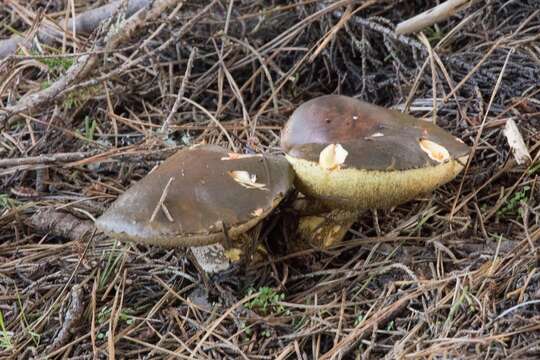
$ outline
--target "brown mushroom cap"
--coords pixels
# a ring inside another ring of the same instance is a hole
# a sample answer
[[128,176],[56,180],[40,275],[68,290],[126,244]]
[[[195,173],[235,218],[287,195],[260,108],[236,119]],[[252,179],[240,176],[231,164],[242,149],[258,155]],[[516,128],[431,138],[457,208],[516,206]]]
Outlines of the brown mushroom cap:
[[[358,209],[373,208],[385,208],[397,205],[429,191],[453,179],[462,169],[469,153],[469,147],[448,132],[432,123],[415,118],[406,114],[363,102],[346,96],[329,95],[313,99],[300,106],[292,115],[282,133],[281,144],[297,175],[296,184],[300,191],[309,196],[320,199],[333,206]],[[323,158],[330,156],[330,164]]]
[[[164,162],[160,166],[122,194],[96,222],[98,228],[114,238],[142,243],[166,246],[195,246],[220,242],[225,239],[224,226],[229,237],[233,239],[247,231],[273,210],[284,197],[292,185],[294,175],[290,166],[284,158],[267,155],[249,155],[231,154],[221,147],[213,145],[204,145],[179,151]],[[167,189],[163,204],[152,221],[151,217]]]

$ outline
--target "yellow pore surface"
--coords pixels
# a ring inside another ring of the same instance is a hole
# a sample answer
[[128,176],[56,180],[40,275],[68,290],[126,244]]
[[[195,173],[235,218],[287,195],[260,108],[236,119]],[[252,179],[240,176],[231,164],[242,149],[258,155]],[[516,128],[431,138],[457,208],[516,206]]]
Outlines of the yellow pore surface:
[[381,171],[346,168],[325,169],[315,162],[296,158],[286,155],[296,174],[296,186],[304,194],[321,200],[330,206],[353,209],[388,208],[409,201],[422,194],[428,193],[455,178],[463,168],[468,157],[464,156],[456,160],[450,160],[437,165],[414,169]]

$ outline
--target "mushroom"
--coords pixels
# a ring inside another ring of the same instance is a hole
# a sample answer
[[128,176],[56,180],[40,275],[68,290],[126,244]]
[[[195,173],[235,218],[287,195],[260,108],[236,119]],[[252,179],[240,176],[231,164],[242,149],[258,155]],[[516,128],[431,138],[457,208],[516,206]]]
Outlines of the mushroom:
[[226,258],[235,260],[244,248],[241,243],[241,236],[252,228],[270,213],[286,195],[292,185],[294,176],[290,166],[284,158],[268,155],[245,155],[227,152],[224,148],[214,145],[203,145],[178,151],[153,171],[122,194],[96,222],[97,228],[109,236],[122,240],[168,247],[183,246],[192,247],[216,244],[191,251],[204,269],[210,272],[221,270],[225,267]]
[[330,209],[336,209],[323,217],[308,218],[300,223],[300,233],[316,235],[315,243],[323,247],[340,240],[355,220],[360,210],[392,207],[413,199],[421,194],[429,192],[453,179],[463,168],[469,153],[469,147],[448,132],[432,123],[415,118],[406,114],[363,102],[346,96],[329,95],[319,97],[306,102],[294,111],[282,132],[281,145],[296,174],[295,186],[309,198],[320,201]]

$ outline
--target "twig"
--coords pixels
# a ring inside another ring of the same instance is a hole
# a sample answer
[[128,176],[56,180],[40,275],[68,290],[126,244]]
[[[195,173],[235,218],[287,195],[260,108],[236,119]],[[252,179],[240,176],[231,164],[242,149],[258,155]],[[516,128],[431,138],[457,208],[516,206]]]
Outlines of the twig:
[[68,162],[81,160],[86,158],[97,154],[97,151],[92,151],[90,152],[81,152],[65,153],[47,154],[43,154],[38,156],[17,158],[0,159],[0,167],[5,167],[27,165],[37,165],[52,164],[60,162]]
[[78,58],[76,63],[67,70],[66,74],[56,81],[49,87],[33,94],[27,95],[21,98],[18,103],[12,106],[8,106],[0,110],[0,127],[3,127],[8,119],[15,114],[33,109],[55,99],[66,87],[84,74],[86,69],[90,70],[92,68],[91,55],[85,55]]
[[[113,16],[118,10],[121,5],[126,4],[125,8],[126,16],[130,16],[143,7],[151,3],[151,0],[118,0],[97,8],[86,11],[73,18],[68,19],[66,28],[73,31],[78,34],[90,34],[98,27],[101,22]],[[31,46],[31,41],[24,38],[18,35],[15,35],[8,39],[0,40],[0,60],[1,60],[14,53],[20,45],[27,47]],[[37,30],[37,36],[40,42],[47,44],[53,43],[55,39],[61,40],[63,31],[60,26],[51,27],[51,24],[41,24]]]
[[[499,89],[502,82],[502,79],[511,56],[514,53],[515,49],[511,48],[507,55],[504,63],[498,77],[497,82],[490,98],[487,109],[485,110],[484,117],[481,123],[478,131],[472,148],[470,153],[468,157],[467,163],[464,169],[464,174],[467,174],[477,149],[479,145],[480,141],[488,116],[496,95]],[[457,194],[453,203],[449,218],[452,219],[454,215],[457,210],[457,203],[460,197],[463,187],[465,179],[464,175],[458,188]],[[463,202],[460,206],[461,208],[467,202]],[[497,42],[494,47],[499,43]]]
[[[142,55],[136,59],[130,58],[130,60],[108,73],[86,81],[78,84],[74,84],[65,90],[66,93],[93,86],[113,77],[113,76],[125,73],[128,69],[139,64],[148,58],[157,54],[181,39],[195,23],[203,17],[218,1],[214,0],[200,11],[192,16],[189,21],[184,24],[173,36],[158,46],[157,48],[147,51]],[[144,41],[143,43],[139,45],[139,48],[145,48],[146,44]]]
[[174,220],[170,214],[167,208],[165,207],[164,202],[168,193],[170,185],[175,179],[174,177],[170,177],[170,178],[164,189],[158,202],[155,208],[154,209],[149,221],[149,222],[153,222],[155,219],[160,208],[161,208],[166,216],[170,222],[173,222]]
[[71,292],[71,302],[69,307],[65,314],[63,326],[55,338],[52,344],[49,346],[48,351],[53,351],[66,344],[70,338],[74,329],[80,321],[84,312],[85,307],[86,303],[83,296],[84,295],[82,285],[76,285]]
[[462,10],[468,6],[472,5],[476,0],[447,0],[447,1],[411,18],[400,23],[396,27],[396,34],[407,34],[419,31],[438,22],[440,22],[452,16],[457,12]]
[[[20,99],[17,104],[3,108],[0,112],[0,127],[4,126],[8,119],[15,114],[22,112],[31,110],[37,107],[67,95],[64,90],[74,83],[76,79],[82,78],[92,70],[96,63],[97,56],[93,54],[81,56],[76,63],[67,70],[66,74],[56,81],[48,88],[26,96]],[[152,3],[152,7],[144,11],[137,12],[125,21],[118,28],[114,28],[114,32],[108,39],[107,43],[103,47],[97,46],[98,51],[102,49],[111,50],[117,48],[120,44],[130,38],[136,31],[140,27],[149,20],[159,17],[166,8],[176,3],[176,0],[160,0]]]
[[[427,49],[418,41],[410,37],[398,34],[394,30],[379,24],[375,22],[365,18],[358,16],[354,16],[349,20],[355,23],[385,35],[392,39],[400,42],[411,47],[415,48],[423,53],[427,53]],[[340,18],[345,15],[343,11],[336,10],[332,14],[335,18]]]
[[449,98],[453,96],[474,74],[484,63],[491,55],[500,45],[505,39],[504,37],[501,37],[484,55],[480,60],[468,73],[454,88],[452,91],[443,98],[443,102],[447,102]]
[[94,226],[91,220],[84,220],[67,213],[50,209],[45,210],[36,212],[30,219],[30,224],[41,231],[51,233],[57,236],[60,236],[74,241],[82,239],[93,231]]
[[335,345],[334,345],[332,349],[325,353],[319,358],[322,360],[332,359],[337,356],[342,355],[350,349],[353,345],[367,334],[375,326],[386,323],[396,316],[397,314],[407,306],[409,302],[419,296],[422,292],[416,291],[416,292],[401,298],[387,307],[374,314],[373,318],[366,321],[360,324],[345,337]]
[[196,48],[193,48],[191,52],[187,63],[186,68],[182,82],[173,106],[168,115],[160,130],[163,136],[167,138],[169,126],[171,121],[178,109],[180,105],[185,92],[185,89],[190,76],[193,64],[194,59],[197,52]]

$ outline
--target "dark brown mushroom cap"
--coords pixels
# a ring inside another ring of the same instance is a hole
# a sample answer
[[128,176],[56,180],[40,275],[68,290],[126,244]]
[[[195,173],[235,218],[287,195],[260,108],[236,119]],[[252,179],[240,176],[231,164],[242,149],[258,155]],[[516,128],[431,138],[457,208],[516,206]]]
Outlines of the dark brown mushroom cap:
[[335,95],[328,95],[313,99],[301,105],[292,115],[282,132],[281,145],[285,152],[291,156],[311,161],[318,161],[320,152],[329,144],[341,144],[349,153],[343,166],[369,170],[400,170],[420,168],[440,163],[431,157],[419,145],[419,140],[427,140],[445,148],[453,160],[469,154],[469,147],[445,130],[430,122],[421,120],[400,112],[369,104],[350,97]]
[[[293,174],[289,164],[284,158],[267,155],[247,155],[231,154],[221,147],[213,145],[205,145],[179,151],[164,162],[157,168],[122,194],[96,222],[98,228],[113,237],[123,240],[167,246],[190,246],[203,245],[222,241],[226,238],[223,231],[224,225],[230,238],[235,238],[252,227],[274,209],[292,186]],[[157,212],[152,222],[150,220],[169,182],[163,205]]]
[[310,197],[318,199],[329,206],[358,209],[391,207],[410,200],[451,180],[462,170],[469,153],[469,147],[445,130],[433,124],[402,113],[366,103],[346,96],[329,95],[316,98],[305,103],[294,112],[282,132],[281,145],[296,174],[295,184],[299,190]]

